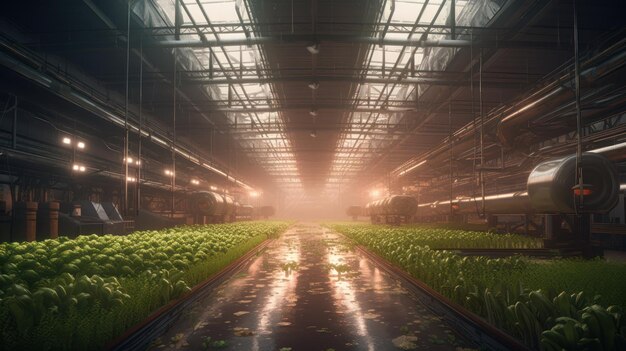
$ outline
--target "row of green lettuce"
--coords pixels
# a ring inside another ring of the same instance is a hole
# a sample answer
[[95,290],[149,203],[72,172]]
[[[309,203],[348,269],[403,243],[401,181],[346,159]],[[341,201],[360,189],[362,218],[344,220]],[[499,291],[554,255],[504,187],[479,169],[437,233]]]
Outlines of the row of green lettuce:
[[381,226],[365,225],[329,224],[331,228],[347,236],[366,248],[403,268],[410,274],[457,303],[485,318],[489,322],[516,337],[533,349],[550,350],[626,350],[626,316],[622,313],[626,302],[626,264],[611,263],[600,259],[587,261],[568,259],[560,259],[540,261],[522,257],[514,257],[493,259],[485,257],[462,257],[452,252],[435,248],[504,248],[537,247],[535,239],[514,235],[503,235],[446,229],[411,227],[390,228]]
[[0,329],[2,349],[19,350],[48,350],[52,349],[75,350],[98,349],[133,325],[145,318],[153,311],[189,290],[193,286],[215,273],[266,239],[278,236],[289,224],[284,222],[242,222],[238,223],[179,227],[156,231],[143,231],[124,236],[103,235],[84,235],[71,240],[65,237],[37,242],[7,243],[0,244]]

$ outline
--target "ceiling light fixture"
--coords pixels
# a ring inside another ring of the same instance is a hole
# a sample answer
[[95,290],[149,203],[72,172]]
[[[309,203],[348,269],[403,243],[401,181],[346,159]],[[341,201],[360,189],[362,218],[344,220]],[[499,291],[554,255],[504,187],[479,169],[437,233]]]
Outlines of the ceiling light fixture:
[[84,172],[86,171],[86,167],[84,165],[80,165],[80,164],[75,163],[72,165],[72,169],[73,171]]
[[316,138],[317,137],[317,133],[316,130],[312,130],[310,133],[310,135],[312,138]]
[[319,87],[319,82],[317,81],[312,81],[308,83],[308,87],[313,90],[317,90]]
[[313,108],[309,111],[309,114],[314,117],[317,116],[318,112],[317,109]]

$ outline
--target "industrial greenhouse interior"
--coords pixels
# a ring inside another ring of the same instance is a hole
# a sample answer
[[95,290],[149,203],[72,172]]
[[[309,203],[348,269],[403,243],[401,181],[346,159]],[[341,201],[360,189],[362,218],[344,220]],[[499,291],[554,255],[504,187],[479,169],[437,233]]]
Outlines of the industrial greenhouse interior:
[[432,350],[539,350],[543,351],[626,350],[626,22],[622,0],[37,0],[5,2],[0,20],[0,350],[240,350],[249,351]]

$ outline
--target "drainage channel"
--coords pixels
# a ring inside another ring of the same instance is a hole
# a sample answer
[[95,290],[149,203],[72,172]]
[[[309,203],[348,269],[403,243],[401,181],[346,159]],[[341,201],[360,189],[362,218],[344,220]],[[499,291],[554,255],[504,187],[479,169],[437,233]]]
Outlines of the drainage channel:
[[385,266],[380,259],[356,247],[346,238],[316,224],[300,223],[292,227],[279,238],[268,244],[262,252],[228,273],[228,277],[187,303],[174,314],[163,314],[154,318],[156,330],[126,337],[137,341],[131,349],[178,350],[276,350],[280,351],[333,350],[471,350],[487,347],[491,349],[511,349],[489,339],[490,329],[477,334],[474,329],[483,327],[464,319],[452,318],[449,309],[440,307],[441,301],[426,296],[410,282],[396,272]]

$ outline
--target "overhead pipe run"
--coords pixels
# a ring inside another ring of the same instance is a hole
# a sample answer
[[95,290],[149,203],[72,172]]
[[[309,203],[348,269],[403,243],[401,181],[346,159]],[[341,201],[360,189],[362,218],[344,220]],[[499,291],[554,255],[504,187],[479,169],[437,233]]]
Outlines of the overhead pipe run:
[[[527,130],[530,123],[534,120],[564,105],[575,102],[575,81],[574,73],[569,69],[566,73],[548,85],[540,89],[522,102],[513,107],[510,113],[502,117],[497,127],[497,136],[502,144],[512,147],[526,143],[524,136],[528,133],[520,133],[520,130]],[[599,86],[606,85],[604,79],[612,78],[611,73],[626,66],[626,40],[625,38],[602,52],[581,64],[580,79],[581,83]]]
[[[567,173],[571,178],[572,183],[569,189],[573,195],[575,184],[575,172],[563,173],[564,168],[572,166],[572,160],[576,155],[571,155],[560,159],[546,161],[537,166],[529,176],[527,186],[533,195],[535,205],[534,209],[528,191],[522,191],[510,193],[485,196],[485,212],[489,214],[509,214],[532,213],[537,211],[537,209],[564,208],[571,212],[571,200],[563,200],[563,194],[568,192],[566,188],[550,188],[546,182],[550,176],[553,182],[556,177],[567,180]],[[626,141],[617,144],[588,151],[584,154],[585,160],[591,160],[584,164],[583,174],[589,177],[590,182],[598,182],[602,184],[608,184],[608,187],[601,187],[590,191],[598,190],[606,194],[602,196],[609,198],[604,205],[605,209],[614,206],[610,195],[622,191],[626,191],[626,184],[619,185],[613,165],[609,162],[602,161],[602,159],[613,162],[618,162],[626,160]],[[451,205],[455,207],[455,212],[467,214],[478,213],[481,203],[481,197],[468,197],[452,200],[452,205],[450,200],[438,201],[420,204],[418,208],[418,216],[443,215],[449,213]],[[542,205],[542,201],[548,201],[552,205]],[[602,207],[602,203],[593,206]],[[560,165],[555,161],[561,161]],[[590,204],[585,199],[585,203]],[[546,170],[550,169],[551,173]]]
[[596,149],[588,151],[590,153],[600,154],[608,159],[613,162],[626,160],[626,142],[622,142],[617,144]]
[[[485,120],[486,126],[491,126],[497,123],[497,136],[502,144],[506,146],[521,145],[521,139],[527,140],[523,145],[528,145],[529,125],[532,121],[566,105],[574,103],[573,79],[570,66],[568,73],[556,79],[549,84],[537,90],[522,102],[510,107],[503,107],[489,114]],[[581,81],[586,82],[593,82],[596,86],[601,79],[610,77],[610,73],[626,66],[626,38],[582,63]],[[449,153],[448,138],[427,154],[411,160],[392,171],[392,175],[396,176],[404,170],[419,162],[426,160],[430,163],[436,164],[436,160]],[[453,153],[472,147],[472,139],[475,134],[475,128],[478,123],[470,123],[453,133],[452,137],[454,141]],[[609,109],[605,107],[598,107],[594,114],[610,113]],[[624,103],[624,100],[616,100],[611,105]],[[568,81],[569,88],[562,87]]]
[[[95,101],[87,94],[80,91],[80,87],[73,85],[72,87],[56,79],[47,76],[39,70],[27,65],[7,54],[0,52],[0,64],[33,81],[43,86],[56,95],[122,128],[126,126],[130,132],[149,138],[153,142],[162,146],[167,149],[173,149],[176,154],[189,161],[221,175],[225,177],[229,180],[247,189],[251,189],[250,186],[220,170],[213,165],[193,155],[188,151],[182,148],[167,137],[162,135],[155,131],[146,131],[145,128],[140,131],[139,127],[130,121],[126,122],[124,118]],[[8,49],[27,60],[32,60],[3,41],[0,41],[0,46],[4,48]],[[36,65],[36,61],[32,63]]]

